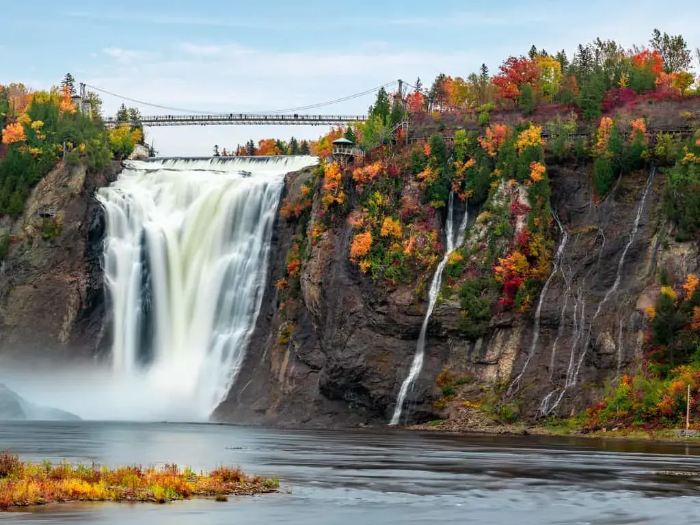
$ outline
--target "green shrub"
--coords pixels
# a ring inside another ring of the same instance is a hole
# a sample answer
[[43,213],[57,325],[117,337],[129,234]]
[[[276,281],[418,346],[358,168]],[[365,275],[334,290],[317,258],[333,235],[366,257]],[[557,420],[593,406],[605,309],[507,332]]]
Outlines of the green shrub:
[[478,124],[481,126],[488,126],[490,123],[490,116],[488,112],[487,111],[483,111],[479,113],[478,120]]
[[60,236],[62,232],[62,224],[58,221],[54,219],[49,218],[45,218],[42,220],[41,231],[41,236],[42,240],[46,241],[54,239]]

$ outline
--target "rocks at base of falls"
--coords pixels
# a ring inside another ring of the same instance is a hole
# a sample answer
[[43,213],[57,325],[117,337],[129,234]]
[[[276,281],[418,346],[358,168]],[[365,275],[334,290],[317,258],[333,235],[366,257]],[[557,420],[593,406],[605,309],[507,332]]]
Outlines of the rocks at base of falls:
[[57,409],[34,404],[26,400],[4,385],[0,383],[0,420],[9,421],[24,421],[28,420],[47,421],[80,421],[79,417],[71,413]]

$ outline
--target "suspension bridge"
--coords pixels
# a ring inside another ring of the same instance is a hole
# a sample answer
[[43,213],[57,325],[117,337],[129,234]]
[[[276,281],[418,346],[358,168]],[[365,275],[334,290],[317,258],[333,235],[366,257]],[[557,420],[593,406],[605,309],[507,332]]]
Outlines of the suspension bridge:
[[[405,100],[404,90],[409,84],[401,80],[396,80],[359,93],[320,103],[299,107],[260,112],[241,112],[209,113],[195,110],[171,107],[147,102],[120,95],[89,84],[81,83],[78,104],[85,111],[87,100],[86,88],[107,95],[136,104],[168,111],[168,113],[143,116],[139,117],[141,124],[146,127],[232,125],[307,125],[318,126],[343,125],[367,121],[367,115],[320,114],[308,112],[321,108],[376,94],[382,88],[393,96],[399,96],[401,100]],[[123,121],[115,117],[108,117],[103,120],[108,127],[114,127]]]

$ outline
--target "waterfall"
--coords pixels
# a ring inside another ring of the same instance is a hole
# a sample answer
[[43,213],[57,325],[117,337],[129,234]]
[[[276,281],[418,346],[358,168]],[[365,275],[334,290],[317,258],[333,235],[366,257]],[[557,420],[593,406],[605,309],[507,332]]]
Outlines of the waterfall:
[[649,192],[653,184],[656,167],[652,167],[641,195],[640,201],[628,240],[618,262],[616,277],[612,286],[599,304],[588,326],[587,335],[578,360],[575,362],[575,351],[583,331],[585,320],[583,313],[586,305],[583,301],[582,313],[579,322],[579,329],[572,345],[571,358],[564,387],[554,403],[550,405],[550,401],[555,397],[556,390],[547,395],[543,400],[540,406],[540,413],[545,416],[549,415],[554,412],[561,402],[567,390],[577,384],[581,368],[585,358],[590,341],[593,324],[601,313],[603,307],[617,291],[621,282],[624,265],[627,254],[635,239]]
[[286,173],[317,164],[317,157],[296,157],[185,159],[161,159],[128,162],[116,182],[98,191],[98,198],[105,210],[107,227],[104,255],[105,280],[113,308],[113,332],[112,363],[114,374],[146,382],[153,398],[143,402],[164,404],[164,412],[171,413],[178,407],[190,417],[206,418],[226,395],[242,364],[247,344],[261,305],[273,226]]
[[451,191],[449,196],[446,226],[446,238],[447,248],[444,257],[438,266],[431,282],[429,290],[429,303],[421,329],[414,358],[408,375],[402,384],[393,416],[389,424],[393,426],[399,423],[404,402],[409,389],[415,382],[422,368],[424,358],[426,337],[429,321],[435,306],[442,282],[442,276],[449,259],[449,255],[463,244],[468,221],[468,212],[465,208],[465,214],[459,226],[456,237],[454,235],[454,195]]
[[541,292],[534,317],[533,330],[533,334],[527,356],[526,360],[520,373],[510,385],[507,391],[507,395],[509,396],[517,392],[519,388],[520,382],[528,367],[535,353],[539,336],[542,307],[552,281],[560,270],[564,252],[569,236],[568,232],[564,229],[557,215],[553,213],[562,237],[559,246],[556,251],[551,274],[545,283]]

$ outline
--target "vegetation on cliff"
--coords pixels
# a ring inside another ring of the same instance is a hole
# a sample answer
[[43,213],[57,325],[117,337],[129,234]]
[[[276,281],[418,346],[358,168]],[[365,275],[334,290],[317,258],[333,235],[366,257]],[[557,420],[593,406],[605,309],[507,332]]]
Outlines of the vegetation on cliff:
[[121,124],[110,130],[106,129],[100,115],[101,103],[95,93],[90,93],[87,100],[90,110],[84,113],[74,106],[72,98],[75,94],[72,77],[67,75],[60,88],[55,87],[48,91],[33,91],[21,84],[0,85],[0,130],[4,152],[0,151],[0,214],[19,215],[24,209],[24,204],[32,187],[62,160],[68,164],[86,163],[92,171],[102,169],[114,158],[123,158],[131,154],[136,144],[143,141],[143,131],[138,119],[138,112],[124,108],[119,112],[125,116],[119,119]]
[[161,468],[134,466],[112,469],[95,465],[72,465],[66,462],[55,464],[47,461],[37,464],[22,461],[16,456],[5,452],[0,455],[0,509],[76,501],[151,502],[158,503],[195,498],[215,498],[219,501],[225,501],[227,495],[248,495],[275,492],[279,485],[278,480],[248,476],[238,468],[220,467],[208,473],[198,473],[189,468],[181,468],[171,463]]

